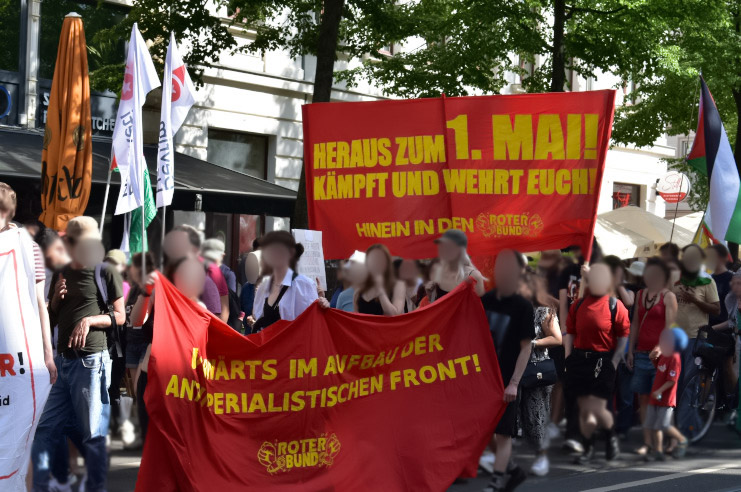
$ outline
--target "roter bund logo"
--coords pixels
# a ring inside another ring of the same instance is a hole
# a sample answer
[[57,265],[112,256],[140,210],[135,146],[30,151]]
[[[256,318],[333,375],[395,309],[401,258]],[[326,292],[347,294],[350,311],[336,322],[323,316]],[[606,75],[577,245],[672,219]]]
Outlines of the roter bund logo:
[[544,227],[543,221],[539,214],[531,214],[528,212],[520,214],[492,214],[480,213],[476,219],[476,229],[482,233],[487,238],[509,236],[534,237],[539,236]]
[[317,438],[312,438],[282,442],[276,441],[272,443],[265,441],[257,453],[258,461],[265,466],[269,473],[287,472],[295,468],[326,467],[331,467],[340,450],[340,442],[333,432],[331,435],[323,434]]

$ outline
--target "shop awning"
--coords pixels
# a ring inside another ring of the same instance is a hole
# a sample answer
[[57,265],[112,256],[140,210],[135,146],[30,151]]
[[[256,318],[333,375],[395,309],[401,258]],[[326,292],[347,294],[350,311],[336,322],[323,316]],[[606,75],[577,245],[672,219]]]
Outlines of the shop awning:
[[[195,211],[196,195],[202,196],[201,210],[207,212],[264,215],[283,217],[292,215],[296,195],[294,191],[264,180],[241,173],[180,153],[175,153],[175,191],[172,208],[176,210]],[[29,130],[2,128],[0,132],[0,177],[40,180],[43,139],[43,130]],[[93,195],[98,196],[105,186],[111,151],[111,140],[93,137]],[[152,145],[145,145],[144,154],[154,183],[156,173],[157,147]],[[114,209],[120,181],[117,173],[113,173],[111,180],[111,193],[108,210]],[[103,204],[94,202],[91,194],[91,202],[88,208],[88,214],[101,208]]]

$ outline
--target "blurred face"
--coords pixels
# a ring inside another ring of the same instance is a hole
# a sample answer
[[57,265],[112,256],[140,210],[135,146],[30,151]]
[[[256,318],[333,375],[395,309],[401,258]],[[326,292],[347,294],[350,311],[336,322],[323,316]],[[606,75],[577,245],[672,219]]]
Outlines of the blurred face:
[[733,293],[737,298],[737,299],[741,299],[741,276],[734,275],[732,278],[730,286]]
[[108,263],[114,267],[119,274],[123,274],[126,269],[126,265],[124,264],[119,264],[112,261],[108,261]]
[[174,261],[181,258],[195,256],[197,252],[188,239],[188,234],[184,231],[175,230],[167,233],[164,243],[164,251],[170,261]]
[[542,253],[540,258],[538,262],[538,268],[545,270],[551,269],[557,265],[560,258],[560,251],[556,250],[549,250]]
[[105,255],[105,250],[100,240],[96,239],[82,239],[77,241],[71,249],[71,255],[73,260],[86,268],[90,268],[102,262]]
[[366,281],[368,273],[365,264],[357,262],[352,261],[349,265],[345,270],[345,274],[351,283],[356,286],[361,285]]
[[379,275],[384,275],[388,267],[388,261],[385,254],[381,250],[375,249],[366,255],[366,266],[369,273],[374,276]]
[[679,282],[681,275],[681,271],[677,264],[672,262],[673,263],[669,263],[669,267],[671,272],[670,281],[670,285],[673,285]]
[[510,293],[518,292],[520,286],[520,282],[522,275],[522,270],[515,256],[516,253],[510,250],[505,250],[497,256],[495,264],[495,278],[497,289],[503,292]]
[[403,260],[399,268],[399,275],[401,280],[412,283],[416,282],[419,276],[419,271],[416,263],[412,260]]
[[142,285],[141,272],[140,263],[138,266],[133,264],[128,266],[128,276],[129,280],[139,285]]
[[202,293],[205,280],[205,271],[201,263],[195,259],[189,259],[181,263],[174,275],[174,284],[185,296],[191,299],[197,299]]
[[462,254],[463,248],[450,241],[446,240],[441,240],[438,244],[438,255],[441,260],[445,262],[457,262]]
[[339,267],[336,272],[336,278],[338,283],[344,282],[345,280],[346,261],[340,261],[339,266]]
[[57,270],[68,264],[71,260],[66,248],[64,242],[61,238],[57,238],[47,249],[45,253],[45,260],[47,268],[51,270]]
[[266,266],[275,269],[287,268],[290,264],[293,253],[287,246],[277,243],[273,243],[261,249],[262,253],[262,258]]
[[259,277],[260,271],[260,261],[257,255],[251,252],[246,258],[245,263],[245,274],[248,282],[252,284],[256,284]]
[[624,280],[624,270],[621,268],[617,268],[614,273],[613,276],[613,282],[615,286],[618,286],[622,284]]
[[716,269],[720,259],[715,249],[713,248],[706,248],[705,251],[706,258],[705,263],[707,269],[712,271]]
[[612,277],[610,269],[607,265],[601,264],[596,264],[591,266],[587,279],[590,293],[595,296],[602,296],[607,295],[612,285]]
[[658,266],[650,265],[645,268],[644,275],[644,281],[649,290],[654,291],[658,291],[662,289],[666,286],[668,279],[665,279],[664,273],[662,269]]
[[675,346],[675,341],[673,332],[670,330],[664,330],[661,334],[660,338],[659,343],[660,348],[663,355],[669,355],[673,354]]
[[699,248],[691,247],[685,251],[682,257],[682,263],[686,271],[690,273],[695,273],[699,272],[703,261],[701,250]]

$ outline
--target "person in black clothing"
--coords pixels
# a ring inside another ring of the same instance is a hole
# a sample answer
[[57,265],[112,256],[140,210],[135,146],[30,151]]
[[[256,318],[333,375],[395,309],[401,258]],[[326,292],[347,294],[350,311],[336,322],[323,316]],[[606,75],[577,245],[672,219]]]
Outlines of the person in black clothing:
[[505,388],[504,398],[509,404],[496,429],[492,442],[496,449],[493,478],[485,490],[491,492],[503,490],[514,490],[526,477],[525,472],[511,461],[512,441],[517,429],[516,423],[518,391],[520,379],[525,369],[531,353],[531,342],[535,336],[534,311],[533,304],[518,293],[526,265],[524,258],[520,253],[510,250],[504,250],[498,255],[495,265],[495,277],[497,288],[487,293],[481,298],[488,320]]
[[708,269],[712,270],[711,275],[716,284],[721,308],[719,315],[711,315],[709,323],[712,326],[726,322],[728,319],[728,312],[725,301],[726,298],[730,292],[730,283],[734,273],[728,270],[727,265],[729,254],[728,250],[724,244],[714,244],[705,249],[706,257],[705,263]]
[[363,314],[393,316],[404,313],[406,293],[405,285],[402,281],[396,280],[393,269],[392,257],[388,249],[383,244],[374,244],[366,250],[366,265],[369,273],[365,285],[354,293],[354,311]]

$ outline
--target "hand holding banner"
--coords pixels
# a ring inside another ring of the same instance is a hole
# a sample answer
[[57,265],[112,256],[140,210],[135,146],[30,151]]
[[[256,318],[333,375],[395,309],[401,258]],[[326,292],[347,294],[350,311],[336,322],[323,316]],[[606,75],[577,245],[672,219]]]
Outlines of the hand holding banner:
[[410,314],[391,318],[370,316],[320,309],[316,303],[293,322],[280,321],[258,334],[244,337],[184,297],[165,279],[158,275],[155,300],[155,331],[145,399],[151,420],[137,485],[139,491],[335,490],[444,491],[460,474],[475,474],[479,458],[505,408],[501,376],[483,308],[471,285],[466,282],[442,300]]
[[311,229],[332,231],[331,240],[323,244],[327,259],[345,258],[353,251],[381,241],[395,254],[408,258],[429,258],[437,255],[432,240],[450,227],[463,230],[468,236],[471,255],[492,255],[506,247],[530,251],[579,245],[590,251],[600,188],[613,117],[614,90],[577,93],[506,95],[349,103],[313,104],[303,106],[305,168]]

